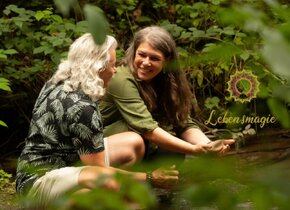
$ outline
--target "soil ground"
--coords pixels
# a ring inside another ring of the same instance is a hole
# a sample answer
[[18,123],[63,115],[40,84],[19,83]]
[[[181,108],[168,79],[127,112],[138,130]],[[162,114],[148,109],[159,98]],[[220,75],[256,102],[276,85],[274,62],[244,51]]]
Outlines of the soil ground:
[[13,182],[5,186],[5,188],[4,190],[0,192],[0,210],[20,210],[19,206],[18,206],[16,201],[15,186]]

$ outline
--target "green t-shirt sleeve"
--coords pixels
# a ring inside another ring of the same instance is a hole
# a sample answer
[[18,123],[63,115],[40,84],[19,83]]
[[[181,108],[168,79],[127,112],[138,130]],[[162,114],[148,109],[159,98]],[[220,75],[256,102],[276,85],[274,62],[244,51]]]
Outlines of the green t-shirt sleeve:
[[189,115],[188,117],[188,121],[184,127],[179,127],[174,129],[175,133],[176,131],[177,136],[179,136],[185,131],[190,128],[199,128],[199,127],[195,121],[194,123],[194,121]]
[[107,89],[107,95],[112,98],[113,102],[123,118],[128,125],[129,129],[141,134],[146,132],[151,131],[158,127],[158,123],[154,120],[152,116],[140,95],[137,86],[138,85],[136,81],[128,69],[120,67],[114,77],[111,81],[109,86]]

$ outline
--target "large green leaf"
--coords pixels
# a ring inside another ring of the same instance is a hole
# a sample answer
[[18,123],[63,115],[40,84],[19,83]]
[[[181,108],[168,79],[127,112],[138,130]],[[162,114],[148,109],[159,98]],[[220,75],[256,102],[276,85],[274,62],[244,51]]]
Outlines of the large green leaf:
[[271,112],[281,124],[282,126],[286,128],[290,128],[290,116],[287,108],[285,104],[286,103],[283,103],[279,100],[275,98],[269,98],[268,101],[268,105],[270,109]]
[[54,2],[56,6],[61,12],[63,15],[68,16],[69,14],[70,9],[74,7],[73,6],[77,4],[77,0],[54,0]]
[[88,22],[88,27],[89,32],[93,35],[94,40],[96,44],[101,45],[105,41],[109,25],[104,15],[103,11],[99,8],[95,6],[89,5],[88,4],[84,6],[84,8],[85,16]]
[[278,32],[274,30],[265,30],[264,34],[265,44],[263,49],[262,50],[263,55],[268,63],[271,65],[273,72],[278,74],[289,79],[290,79],[290,59],[289,61],[290,53],[290,45],[288,41]]

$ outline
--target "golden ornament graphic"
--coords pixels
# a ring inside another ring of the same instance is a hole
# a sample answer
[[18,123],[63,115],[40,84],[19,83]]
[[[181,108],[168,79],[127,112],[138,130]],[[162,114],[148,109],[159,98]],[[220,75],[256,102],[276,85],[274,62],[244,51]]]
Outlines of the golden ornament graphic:
[[238,71],[234,74],[230,76],[230,80],[227,82],[228,86],[227,90],[228,90],[230,94],[230,98],[234,99],[234,101],[237,101],[242,103],[249,102],[254,98],[256,98],[257,94],[259,91],[259,86],[260,84],[258,80],[256,75],[255,75],[250,71],[245,70],[241,71]]

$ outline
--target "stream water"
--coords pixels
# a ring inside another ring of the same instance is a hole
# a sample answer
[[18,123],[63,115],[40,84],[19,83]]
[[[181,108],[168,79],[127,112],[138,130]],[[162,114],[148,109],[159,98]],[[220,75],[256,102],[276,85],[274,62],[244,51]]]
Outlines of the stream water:
[[[233,149],[224,157],[234,159],[235,168],[241,168],[243,174],[247,174],[248,170],[244,170],[246,166],[256,169],[257,175],[261,174],[267,177],[269,184],[274,181],[276,176],[282,175],[289,184],[290,170],[290,130],[281,129],[269,130],[252,137],[245,139],[244,143],[238,148]],[[197,207],[192,207],[191,202],[187,199],[180,198],[177,191],[174,193],[166,191],[159,191],[160,205],[157,209],[176,210],[193,210],[197,209],[208,210],[216,210],[221,209],[215,205],[211,205],[195,208]],[[247,189],[247,186],[233,180],[224,179],[226,180],[219,180],[224,187],[224,189],[230,189],[234,193],[238,193]],[[252,202],[244,201],[237,204],[234,209],[241,210],[248,210],[255,209]],[[262,173],[269,173],[268,177]],[[270,177],[272,173],[274,176]]]

